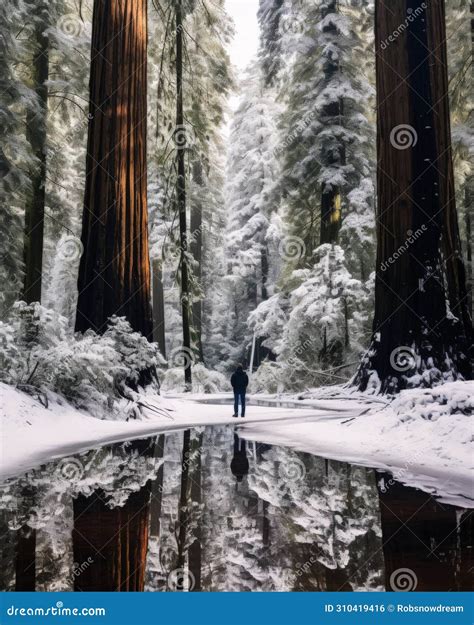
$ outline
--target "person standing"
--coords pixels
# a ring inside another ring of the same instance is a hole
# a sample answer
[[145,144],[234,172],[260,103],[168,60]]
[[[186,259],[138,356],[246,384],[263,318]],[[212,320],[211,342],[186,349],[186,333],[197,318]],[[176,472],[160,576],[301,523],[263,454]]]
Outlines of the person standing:
[[238,411],[239,399],[241,406],[241,417],[243,418],[245,415],[245,401],[246,391],[249,381],[248,377],[244,370],[243,371],[243,367],[240,363],[231,377],[231,384],[233,388],[234,394],[234,412],[233,417],[238,417]]

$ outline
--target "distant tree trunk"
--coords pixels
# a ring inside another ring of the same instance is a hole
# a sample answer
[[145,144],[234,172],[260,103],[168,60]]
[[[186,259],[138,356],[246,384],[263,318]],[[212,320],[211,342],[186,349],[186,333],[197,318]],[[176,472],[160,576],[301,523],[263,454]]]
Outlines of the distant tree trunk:
[[152,263],[153,285],[152,294],[153,292],[153,340],[159,344],[160,351],[164,358],[166,358],[166,344],[165,321],[164,292],[162,265],[162,260],[155,259]]
[[[261,252],[261,300],[265,302],[268,298],[268,290],[267,286],[268,282],[269,267],[268,256],[268,250],[265,242],[264,244],[263,242]],[[255,364],[257,368],[265,358],[274,359],[274,356],[270,350],[263,345],[264,337],[259,337],[257,340],[257,346]]]
[[25,272],[23,297],[27,303],[41,302],[42,278],[42,265],[44,230],[45,191],[46,177],[46,160],[48,89],[46,84],[49,76],[49,41],[48,36],[44,34],[49,25],[47,19],[50,7],[41,0],[34,7],[35,22],[34,35],[35,50],[31,69],[32,73],[33,87],[37,97],[38,109],[33,110],[29,107],[26,118],[26,137],[31,147],[31,152],[36,161],[31,176],[31,193],[28,197],[25,208],[24,253]]
[[[179,217],[181,257],[180,261],[181,271],[181,302],[182,316],[184,364],[184,373],[186,390],[192,390],[192,371],[189,359],[191,352],[189,278],[187,253],[188,255],[186,204],[186,179],[185,154],[186,142],[183,105],[183,25],[182,0],[176,0],[176,86],[177,90],[176,109],[176,121],[177,173],[176,193]],[[185,136],[184,143],[178,139],[178,132],[180,137]]]
[[[340,190],[337,185],[323,183],[321,190],[321,215],[320,244],[337,242],[339,232],[341,224],[341,199]],[[335,166],[344,164],[345,158],[345,152],[342,144],[326,149],[323,158],[327,166]],[[341,97],[337,100],[324,106],[323,114],[329,124],[336,118],[340,118],[343,113],[343,103]],[[340,70],[338,58],[333,58],[330,51],[325,58],[324,77],[325,83],[328,84]],[[322,19],[333,13],[337,13],[337,1],[333,0],[322,9]],[[336,24],[331,22],[323,28],[323,32],[335,35],[339,32]]]
[[261,270],[262,278],[261,291],[261,295],[262,301],[266,301],[268,298],[268,291],[267,287],[268,279],[269,268],[268,257],[268,250],[266,244],[263,243],[261,253]]
[[90,328],[100,333],[106,329],[108,318],[114,315],[125,316],[134,329],[151,340],[153,325],[152,320],[149,252],[148,247],[146,145],[147,117],[147,21],[146,2],[129,0],[94,0],[90,89],[90,114],[86,166],[86,183],[82,231],[82,242],[84,249],[79,270],[76,330],[83,332]]
[[200,194],[203,184],[202,163],[198,160],[193,163],[193,181],[199,188],[196,199],[191,207],[190,226],[192,239],[190,247],[191,254],[195,263],[194,274],[199,290],[199,299],[193,302],[192,306],[193,326],[196,336],[195,340],[198,348],[199,358],[203,363],[202,333],[202,244],[203,240],[202,225],[202,207]]
[[379,0],[376,4],[377,91],[378,109],[377,131],[378,171],[377,267],[375,294],[375,312],[372,345],[355,378],[357,384],[363,391],[373,376],[381,382],[381,391],[395,392],[409,384],[408,379],[415,374],[424,376],[418,383],[429,386],[446,379],[472,378],[469,351],[472,341],[472,328],[467,303],[466,281],[456,214],[450,139],[444,5],[443,0],[431,0],[422,15],[416,14],[405,31],[392,42],[388,39],[409,14],[421,11],[415,0],[405,0],[389,5]]

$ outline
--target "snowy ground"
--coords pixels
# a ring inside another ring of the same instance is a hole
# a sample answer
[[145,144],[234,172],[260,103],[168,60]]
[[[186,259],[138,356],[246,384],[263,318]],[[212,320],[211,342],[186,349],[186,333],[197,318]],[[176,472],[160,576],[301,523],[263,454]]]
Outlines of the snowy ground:
[[156,397],[146,396],[143,420],[127,422],[99,420],[81,412],[64,403],[51,403],[47,409],[30,396],[0,383],[0,416],[2,424],[2,460],[0,470],[0,478],[16,475],[48,461],[109,443],[146,437],[151,434],[194,426],[226,424],[239,426],[241,435],[247,439],[278,444],[330,458],[388,470],[400,481],[441,495],[443,501],[474,508],[472,435],[471,420],[474,404],[474,382],[456,382],[425,391],[405,391],[391,404],[382,398],[373,398],[359,394],[341,395],[341,390],[306,393],[303,398],[266,396],[251,397],[245,420],[232,418],[232,402],[230,394]]

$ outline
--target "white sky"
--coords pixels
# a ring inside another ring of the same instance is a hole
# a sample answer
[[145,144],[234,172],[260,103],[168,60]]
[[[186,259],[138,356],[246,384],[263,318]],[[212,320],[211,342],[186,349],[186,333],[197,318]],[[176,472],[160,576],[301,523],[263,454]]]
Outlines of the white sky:
[[[259,38],[259,30],[257,18],[258,0],[226,0],[226,7],[227,11],[234,21],[235,27],[235,35],[229,50],[230,58],[238,73],[236,77],[237,81],[242,75],[243,71],[252,59],[257,54]],[[239,93],[234,93],[229,99],[229,105],[231,112],[236,110],[239,100]],[[229,117],[223,127],[224,135],[228,136],[229,132],[230,119]]]
[[231,59],[234,64],[239,70],[243,70],[257,52],[258,46],[259,32],[257,18],[258,0],[226,0],[226,7],[228,12],[235,22],[235,35],[232,46],[229,51]]

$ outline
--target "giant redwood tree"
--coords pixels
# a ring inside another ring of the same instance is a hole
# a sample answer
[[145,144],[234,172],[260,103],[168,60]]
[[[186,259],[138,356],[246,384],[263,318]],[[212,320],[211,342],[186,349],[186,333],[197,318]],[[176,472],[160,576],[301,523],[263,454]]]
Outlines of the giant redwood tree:
[[125,316],[134,329],[151,338],[152,326],[147,218],[146,131],[147,125],[147,0],[94,0],[90,88],[90,118],[87,149],[86,180],[82,233],[82,244],[84,248],[79,270],[76,330],[83,331],[91,328],[101,333],[105,328],[111,315]]
[[[146,137],[147,121],[147,0],[94,0],[90,87],[90,120],[88,138],[82,241],[84,249],[79,270],[76,330],[84,331],[90,328],[100,332],[106,328],[109,317],[113,315],[125,316],[133,328],[151,339],[152,326],[147,220]],[[139,491],[134,493],[122,507],[108,508],[99,491],[88,497],[80,495],[74,502],[74,520],[73,543],[75,562],[92,561],[86,573],[75,579],[75,590],[121,590],[142,591],[144,587],[145,559],[147,549],[150,486],[149,482]],[[144,454],[153,453],[153,446],[147,441],[139,441],[132,446],[134,450]]]
[[434,0],[421,4],[416,0],[391,1],[377,0],[375,20],[377,115],[378,183],[376,297],[372,344],[358,371],[356,382],[360,388],[377,387],[386,392],[393,392],[408,386],[432,385],[447,379],[469,379],[472,375],[469,353],[472,343],[472,327],[468,306],[465,276],[456,212],[451,151],[445,28],[444,0]]

